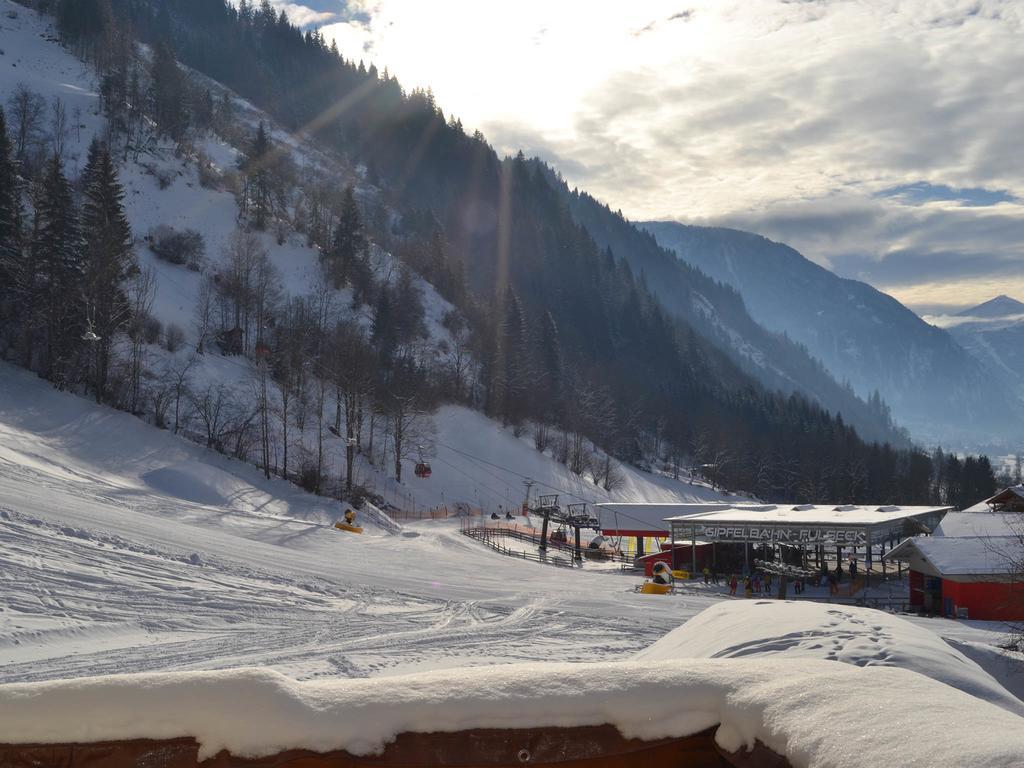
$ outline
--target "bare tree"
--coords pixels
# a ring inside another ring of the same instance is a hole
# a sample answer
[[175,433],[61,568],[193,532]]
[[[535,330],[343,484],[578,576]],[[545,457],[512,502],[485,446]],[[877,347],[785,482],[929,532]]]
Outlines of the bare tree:
[[359,437],[359,424],[364,401],[369,397],[373,387],[376,368],[376,356],[368,343],[360,326],[354,322],[338,323],[332,336],[329,357],[329,366],[335,386],[336,408],[334,429],[340,433],[342,419],[344,416],[346,449],[346,471],[345,486],[347,491],[351,491],[353,484],[353,465]]
[[64,101],[58,97],[54,97],[51,103],[50,137],[52,144],[53,154],[63,159],[69,132],[67,109]]
[[433,422],[431,415],[435,407],[429,394],[425,373],[421,365],[409,355],[395,360],[385,391],[380,394],[379,403],[387,422],[393,443],[395,481],[401,482],[402,461],[418,455],[433,445]]
[[311,299],[315,320],[315,331],[316,347],[312,362],[314,369],[314,389],[317,424],[317,448],[315,492],[320,494],[322,487],[324,460],[324,412],[326,400],[327,381],[330,371],[325,360],[326,353],[325,344],[326,332],[334,315],[334,294],[329,283],[320,272]]
[[448,330],[452,341],[446,345],[445,354],[445,362],[452,389],[452,395],[456,401],[462,402],[465,396],[467,388],[467,382],[473,366],[472,347],[472,335],[467,322],[462,316],[455,312],[450,312],[444,318],[443,323]]
[[184,361],[174,361],[168,368],[167,375],[172,387],[174,403],[173,432],[177,434],[181,425],[181,405],[183,398],[188,397],[190,382],[189,378],[191,370],[197,362],[197,357],[193,353]]
[[196,352],[201,355],[205,353],[205,348],[213,332],[215,319],[214,306],[214,298],[215,288],[212,276],[204,275],[200,282],[193,319],[193,327],[196,337]]
[[204,390],[191,395],[192,405],[204,428],[207,447],[223,451],[223,445],[224,423],[227,416],[227,406],[231,399],[231,392],[224,384],[214,386],[210,385]]
[[18,83],[8,101],[13,138],[18,159],[24,167],[28,160],[29,150],[33,148],[38,140],[42,125],[43,116],[46,108],[46,103],[44,98],[30,89],[25,83]]
[[305,298],[293,298],[285,304],[276,329],[272,367],[272,381],[278,396],[273,408],[280,421],[283,454],[282,475],[288,477],[290,462],[291,434],[290,430],[293,418],[300,435],[306,424],[306,401],[307,351],[315,333],[315,322],[310,301]]
[[255,233],[239,228],[234,231],[224,249],[219,279],[217,283],[222,327],[242,330],[243,352],[251,351],[253,339],[252,334],[258,312],[257,306],[261,299],[257,285],[259,272],[264,271],[264,282],[268,282],[270,269],[265,252],[259,238]]
[[259,424],[261,455],[265,479],[270,479],[270,433],[268,389],[269,367],[265,359],[259,359],[254,362],[251,373],[255,400],[255,408]]
[[82,113],[81,107],[77,105],[73,108],[72,115],[72,121],[76,136],[76,143],[81,143]]
[[144,365],[145,345],[145,327],[151,311],[155,293],[155,277],[151,268],[144,267],[130,280],[128,293],[132,319],[129,325],[129,334],[130,344],[128,398],[127,409],[132,412],[138,412],[141,394],[141,378]]

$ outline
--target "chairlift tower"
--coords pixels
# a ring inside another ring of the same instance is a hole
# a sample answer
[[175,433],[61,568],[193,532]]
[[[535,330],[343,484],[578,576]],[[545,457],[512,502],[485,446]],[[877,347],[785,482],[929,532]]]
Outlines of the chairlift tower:
[[573,528],[575,547],[574,558],[575,562],[582,562],[581,529],[586,528],[600,531],[600,520],[587,512],[587,504],[583,503],[569,504],[563,511],[558,502],[558,495],[540,496],[538,506],[530,511],[543,517],[541,539],[539,549],[544,553],[547,549],[549,523],[553,522],[560,525]]

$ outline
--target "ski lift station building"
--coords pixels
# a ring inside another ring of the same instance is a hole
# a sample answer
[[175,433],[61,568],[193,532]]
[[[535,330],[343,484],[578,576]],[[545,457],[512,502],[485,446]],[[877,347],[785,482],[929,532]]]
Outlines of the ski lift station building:
[[671,561],[673,568],[697,570],[706,566],[733,567],[741,563],[749,568],[755,557],[766,557],[768,550],[785,547],[813,554],[817,565],[834,553],[837,563],[846,555],[862,555],[868,569],[876,562],[886,563],[880,557],[907,538],[932,533],[952,507],[946,506],[897,506],[817,504],[720,503],[600,503],[603,533],[609,536],[666,538],[661,557]]

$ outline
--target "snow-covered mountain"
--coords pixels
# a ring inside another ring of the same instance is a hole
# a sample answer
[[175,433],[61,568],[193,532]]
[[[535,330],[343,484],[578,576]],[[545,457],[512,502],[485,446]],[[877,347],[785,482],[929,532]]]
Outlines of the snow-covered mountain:
[[905,433],[894,425],[883,403],[860,396],[842,383],[806,348],[793,339],[758,321],[749,311],[738,291],[678,258],[645,231],[584,192],[569,189],[563,180],[556,179],[556,189],[560,190],[575,218],[588,230],[598,243],[626,261],[635,273],[643,275],[652,291],[668,311],[681,318],[724,351],[737,366],[770,389],[805,395],[833,413],[838,413],[866,439],[881,442],[906,442]]
[[961,311],[955,314],[929,317],[929,321],[949,332],[957,342],[1010,387],[1024,398],[1024,303],[1003,294],[981,304]]
[[1014,436],[1020,425],[1015,397],[1000,377],[993,377],[988,366],[967,353],[948,332],[929,324],[894,299],[863,282],[842,278],[814,263],[790,247],[752,233],[728,229],[691,226],[673,222],[647,222],[643,226],[684,261],[739,291],[754,320],[805,345],[838,379],[850,382],[859,394],[866,397],[877,390],[892,409],[896,421],[907,426],[916,439],[958,446],[996,445]]
[[974,307],[966,309],[956,313],[956,317],[969,318],[981,318],[997,320],[1016,316],[1018,318],[1024,317],[1024,303],[1005,295],[1000,295]]
[[[155,140],[145,152],[128,152],[118,170],[139,267],[152,274],[152,296],[146,312],[151,324],[162,331],[141,348],[147,401],[140,414],[170,428],[174,407],[165,413],[169,420],[155,418],[151,403],[168,400],[170,382],[178,376],[182,434],[202,442],[203,425],[194,401],[212,394],[225,425],[253,399],[255,367],[247,356],[223,354],[211,343],[205,354],[196,354],[196,309],[205,285],[222,276],[226,254],[238,229],[239,209],[235,193],[225,179],[234,171],[244,147],[211,132],[197,138],[185,154],[167,140]],[[414,478],[416,451],[402,459],[405,482],[396,482],[391,459],[383,460],[389,441],[386,431],[377,434],[376,458],[372,446],[361,450],[355,461],[355,481],[406,514],[460,503],[490,511],[522,504],[524,478],[533,479],[536,493],[562,493],[566,501],[600,502],[614,500],[688,501],[720,498],[721,494],[701,482],[676,479],[615,462],[616,484],[610,491],[580,477],[547,453],[537,452],[529,434],[518,434],[468,407],[448,403],[431,418],[423,440],[434,471],[429,481]],[[9,94],[22,85],[48,104],[61,100],[77,120],[68,136],[64,162],[72,179],[80,174],[92,137],[103,135],[106,123],[100,109],[100,89],[94,72],[58,43],[51,18],[8,0],[0,0],[0,94]],[[372,203],[379,190],[364,180],[364,170],[346,159],[326,153],[277,125],[270,116],[210,79],[191,71],[188,75],[212,91],[218,101],[229,100],[243,142],[263,123],[279,149],[302,173],[328,173],[336,186],[354,182],[358,196]],[[320,251],[298,233],[252,232],[273,270],[281,302],[310,295],[318,285]],[[437,363],[457,344],[444,322],[455,310],[430,283],[419,277],[413,279],[424,306],[424,327],[418,353]],[[288,442],[294,467],[317,453],[323,435],[323,465],[335,476],[345,464],[345,440],[325,430],[319,436],[311,418],[302,429],[293,422]],[[199,232],[206,251],[196,268],[158,258],[150,234],[162,227]],[[371,308],[353,303],[351,286],[330,292],[336,316],[369,328],[372,324]],[[203,477],[215,471],[201,468],[202,459],[193,458],[186,473],[173,468],[160,472],[195,489],[196,499],[207,504],[224,495],[192,477],[193,470]],[[371,249],[371,268],[385,279],[399,272],[400,261],[379,247]],[[270,464],[280,467],[284,440],[279,424],[271,424]],[[0,376],[0,393],[11,402],[16,377]],[[177,346],[166,343],[172,328],[182,333]],[[255,451],[247,452],[251,461],[259,460]],[[238,495],[228,489],[224,498]]]

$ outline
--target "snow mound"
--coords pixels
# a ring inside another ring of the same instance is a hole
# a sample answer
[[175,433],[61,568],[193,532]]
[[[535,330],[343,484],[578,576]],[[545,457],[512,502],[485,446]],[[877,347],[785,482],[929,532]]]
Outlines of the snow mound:
[[770,601],[743,602],[729,601],[708,608],[636,656],[637,661],[665,661],[684,658],[790,658],[831,660],[860,667],[898,667],[916,672],[999,706],[1024,717],[1024,704],[977,664],[932,632],[891,614],[872,609],[819,603]]
[[140,477],[149,488],[160,493],[194,503],[207,506],[219,506],[226,505],[230,494],[222,493],[217,475],[221,474],[211,467],[193,462],[185,462],[178,465],[159,468],[145,473]]
[[378,679],[299,683],[274,672],[259,669],[122,676],[0,686],[0,743],[52,743],[192,736],[200,743],[200,759],[226,749],[236,755],[255,757],[297,747],[321,751],[343,749],[360,756],[378,752],[401,732],[449,732],[473,728],[521,728],[613,724],[627,737],[651,739],[689,735],[719,724],[716,739],[722,747],[734,751],[761,741],[797,766],[873,766],[891,764],[893,745],[898,744],[901,766],[935,765],[935,755],[942,755],[944,764],[1001,767],[1019,765],[1024,744],[1024,719],[916,673],[896,668],[847,666],[816,660],[772,659],[730,659],[582,664],[507,665]]

